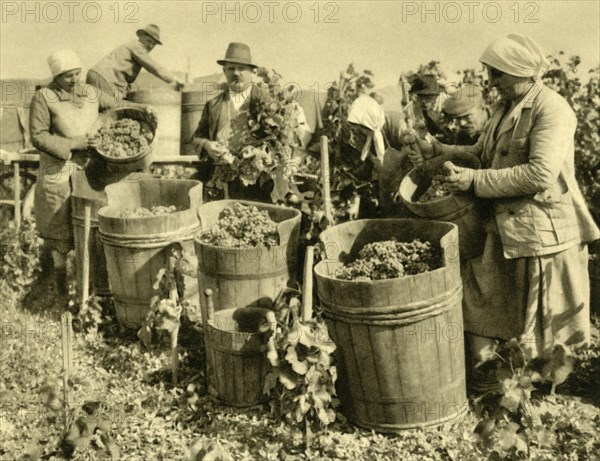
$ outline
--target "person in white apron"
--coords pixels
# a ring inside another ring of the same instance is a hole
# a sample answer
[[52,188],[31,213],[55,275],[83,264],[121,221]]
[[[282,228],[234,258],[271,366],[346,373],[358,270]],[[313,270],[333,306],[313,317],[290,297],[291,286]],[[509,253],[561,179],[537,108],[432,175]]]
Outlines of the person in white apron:
[[32,144],[40,151],[40,160],[34,200],[34,209],[37,229],[44,242],[45,247],[51,251],[58,292],[65,295],[67,291],[66,266],[66,255],[73,246],[73,232],[71,222],[71,208],[70,197],[72,192],[71,177],[74,171],[81,168],[89,156],[87,150],[96,146],[96,139],[91,133],[92,127],[98,118],[99,109],[97,89],[80,83],[81,65],[78,56],[71,50],[61,50],[49,55],[48,64],[53,76],[52,82],[37,91],[32,101],[30,116],[30,127]]

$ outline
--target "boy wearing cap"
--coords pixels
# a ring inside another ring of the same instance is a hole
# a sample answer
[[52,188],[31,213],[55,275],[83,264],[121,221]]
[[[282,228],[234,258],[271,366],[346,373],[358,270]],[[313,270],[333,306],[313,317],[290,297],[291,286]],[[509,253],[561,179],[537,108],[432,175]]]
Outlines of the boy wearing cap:
[[101,90],[101,103],[110,107],[116,106],[121,100],[125,98],[131,86],[138,76],[142,68],[159,78],[167,83],[175,83],[177,87],[183,86],[183,81],[176,77],[174,73],[166,69],[151,58],[149,54],[156,45],[162,45],[160,38],[160,30],[157,25],[149,24],[146,28],[137,30],[138,40],[132,40],[123,44],[115,49],[103,58],[87,72],[86,82]]
[[443,89],[434,75],[425,74],[423,75],[418,75],[412,83],[408,93],[413,97],[413,102],[415,106],[414,114],[417,119],[421,119],[428,133],[437,138],[444,137],[444,131],[441,125],[441,112]]

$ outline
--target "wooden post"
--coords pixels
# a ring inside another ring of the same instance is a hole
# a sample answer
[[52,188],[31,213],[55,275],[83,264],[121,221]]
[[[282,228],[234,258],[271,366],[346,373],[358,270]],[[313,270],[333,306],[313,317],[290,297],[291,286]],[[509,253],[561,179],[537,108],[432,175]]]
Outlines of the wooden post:
[[[178,337],[179,325],[170,333],[171,345],[171,358],[172,378],[172,382],[175,387],[178,381],[178,368],[179,364],[178,355]],[[174,302],[176,307],[179,308],[180,314],[181,319],[181,311],[182,307],[179,303],[176,286],[173,286],[170,291],[170,300]]]
[[63,371],[62,375],[63,379],[63,394],[65,410],[64,415],[65,419],[64,424],[65,429],[67,429],[69,424],[70,397],[69,394],[69,379],[72,373],[73,362],[72,343],[72,315],[70,312],[66,312],[61,315],[61,332],[62,354],[62,361]]
[[89,297],[89,285],[90,263],[90,254],[89,250],[91,227],[91,205],[85,205],[84,212],[84,224],[83,247],[83,252],[82,281],[81,279],[82,287],[82,303],[86,303]]
[[204,330],[204,338],[206,358],[205,361],[205,388],[208,394],[210,384],[209,375],[212,371],[209,364],[209,359],[208,354],[212,354],[212,351],[209,351],[207,345],[209,342],[208,336],[209,332],[208,326],[208,322],[213,320],[214,316],[214,310],[213,291],[209,288],[204,290],[204,294],[206,298],[207,312],[207,319],[202,319],[206,327]]
[[15,161],[13,163],[13,173],[14,183],[13,187],[14,199],[14,215],[16,230],[19,231],[21,223],[21,196],[20,167],[19,162]]
[[303,277],[302,302],[302,311],[301,318],[304,323],[312,319],[313,289],[313,272],[314,250],[314,246],[307,246],[305,254],[305,260]]
[[329,225],[333,225],[333,218],[331,197],[330,184],[330,163],[328,147],[328,140],[327,136],[321,136],[320,140],[321,154],[321,170],[323,191],[324,213]]

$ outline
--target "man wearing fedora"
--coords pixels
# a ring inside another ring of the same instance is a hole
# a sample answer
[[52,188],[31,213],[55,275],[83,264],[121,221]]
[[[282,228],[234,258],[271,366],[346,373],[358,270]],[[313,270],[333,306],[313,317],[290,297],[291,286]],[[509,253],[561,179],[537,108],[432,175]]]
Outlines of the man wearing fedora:
[[183,81],[176,77],[174,73],[164,68],[148,55],[157,44],[162,45],[160,38],[160,28],[154,24],[150,24],[144,28],[136,31],[138,39],[129,41],[121,45],[105,56],[87,72],[86,82],[101,90],[101,105],[111,107],[117,106],[121,100],[125,98],[131,86],[138,76],[143,67],[150,73],[168,83],[174,83],[178,87],[183,86]]
[[[222,66],[226,81],[226,87],[224,91],[206,103],[198,126],[192,138],[193,145],[202,162],[199,168],[199,178],[206,183],[212,176],[216,165],[226,163],[229,152],[236,151],[240,148],[248,129],[250,101],[268,97],[268,91],[259,85],[253,84],[253,78],[256,72],[257,66],[253,63],[248,45],[241,43],[230,43],[227,49],[225,58],[216,62]],[[252,186],[244,186],[238,179],[228,184],[228,193],[230,198],[246,199],[262,201],[269,201],[269,191],[260,188],[259,184]]]

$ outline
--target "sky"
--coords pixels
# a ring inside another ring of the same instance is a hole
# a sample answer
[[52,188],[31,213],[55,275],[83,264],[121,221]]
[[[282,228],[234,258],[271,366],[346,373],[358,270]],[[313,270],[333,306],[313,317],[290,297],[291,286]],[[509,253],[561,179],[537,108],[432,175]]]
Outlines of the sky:
[[135,31],[149,23],[160,25],[163,44],[152,51],[152,57],[169,69],[186,72],[188,67],[192,78],[221,72],[215,60],[223,58],[229,42],[237,41],[247,43],[257,64],[277,70],[286,80],[298,83],[304,88],[321,89],[329,82],[338,78],[339,72],[352,62],[359,70],[368,69],[374,73],[378,87],[394,84],[402,71],[416,70],[420,64],[438,59],[449,76],[458,69],[481,68],[478,59],[484,49],[496,36],[513,32],[527,34],[537,41],[548,54],[560,51],[581,56],[583,73],[600,63],[600,1],[408,1],[265,1],[243,2],[199,1],[77,1],[27,2],[2,0],[1,4],[0,35],[0,78],[49,78],[50,74],[46,61],[48,55],[57,49],[72,48],[79,54],[85,71],[118,45],[135,37]]

